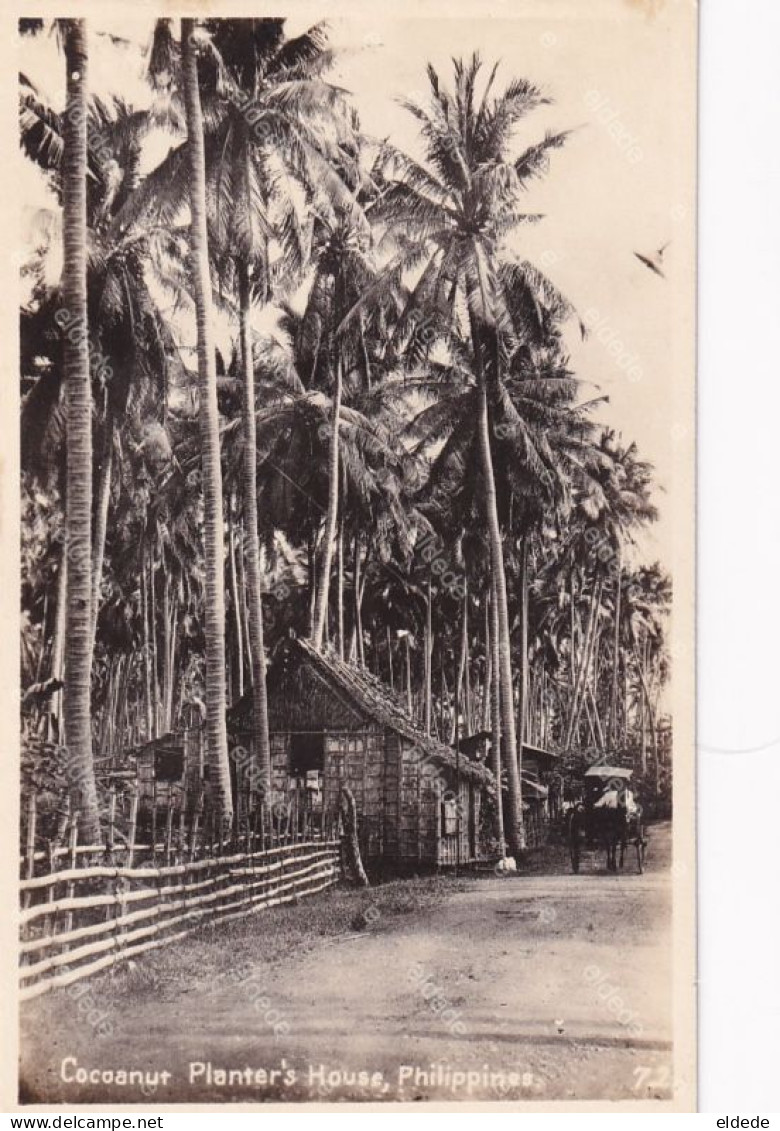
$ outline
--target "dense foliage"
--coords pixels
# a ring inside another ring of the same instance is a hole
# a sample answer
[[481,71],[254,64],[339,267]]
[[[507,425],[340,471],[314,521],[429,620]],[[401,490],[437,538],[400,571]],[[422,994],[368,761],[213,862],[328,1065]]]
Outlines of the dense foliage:
[[[484,730],[501,733],[513,848],[523,846],[519,785],[524,742],[562,751],[570,764],[604,753],[635,765],[651,794],[669,787],[669,724],[659,707],[669,665],[664,629],[671,602],[670,580],[659,564],[642,562],[635,535],[655,518],[652,471],[635,447],[607,427],[567,357],[566,334],[585,332],[569,302],[522,252],[522,227],[542,218],[525,210],[526,186],[545,172],[567,135],[559,132],[517,152],[514,128],[547,99],[526,79],[513,78],[496,94],[499,78],[476,58],[456,62],[449,80],[428,68],[429,98],[406,106],[419,128],[420,158],[362,136],[356,105],[327,79],[333,58],[324,26],[288,39],[282,19],[210,21],[160,22],[149,37],[149,108],[134,111],[119,90],[108,100],[86,92],[86,161],[75,163],[67,115],[49,107],[26,75],[20,86],[20,144],[52,189],[52,204],[25,269],[31,296],[21,311],[23,710],[26,735],[71,746],[66,704],[79,654],[67,648],[72,619],[76,511],[90,524],[89,687],[92,739],[70,788],[82,791],[85,764],[225,708],[207,680],[207,654],[224,674],[227,703],[253,688],[259,793],[269,781],[264,660],[290,632],[304,635],[381,675],[424,726],[447,742]],[[67,234],[75,178],[86,184],[84,265],[72,256],[53,285],[51,263]],[[68,500],[68,451],[79,435],[94,469],[88,500]],[[66,60],[89,43],[82,21],[58,21]],[[79,364],[89,366],[90,411],[67,399]],[[85,320],[66,305],[78,272],[84,271]],[[167,154],[142,173],[164,130],[172,136]],[[224,604],[223,643],[213,624],[215,585]],[[218,727],[208,732],[214,764],[225,758]],[[221,458],[205,458],[215,436]]]

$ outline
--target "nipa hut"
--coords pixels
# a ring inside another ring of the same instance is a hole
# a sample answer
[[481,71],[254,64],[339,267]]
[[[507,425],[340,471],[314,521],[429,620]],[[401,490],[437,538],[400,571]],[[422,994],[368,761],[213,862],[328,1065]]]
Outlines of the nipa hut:
[[[495,784],[488,768],[423,733],[385,685],[363,668],[346,663],[330,650],[319,654],[307,640],[288,640],[277,652],[267,675],[273,799],[276,803],[296,793],[306,795],[308,806],[323,813],[336,811],[343,786],[349,787],[355,797],[361,847],[366,864],[393,870],[475,864],[490,857],[490,833],[486,801]],[[250,745],[251,699],[248,694],[227,714],[231,745]]]

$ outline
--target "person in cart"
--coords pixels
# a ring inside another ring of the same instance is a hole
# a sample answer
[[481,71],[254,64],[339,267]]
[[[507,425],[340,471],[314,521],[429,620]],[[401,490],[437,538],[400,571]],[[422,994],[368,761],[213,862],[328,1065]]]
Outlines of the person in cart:
[[633,771],[620,767],[598,766],[589,768],[585,775],[585,780],[592,798],[592,808],[597,809],[625,809],[627,816],[638,813],[638,807],[630,783]]

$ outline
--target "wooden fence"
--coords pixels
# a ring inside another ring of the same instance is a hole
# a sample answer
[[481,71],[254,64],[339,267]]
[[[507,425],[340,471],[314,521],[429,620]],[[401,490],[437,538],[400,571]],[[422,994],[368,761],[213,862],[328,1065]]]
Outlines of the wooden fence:
[[135,844],[135,818],[122,844],[88,845],[78,844],[78,815],[68,822],[68,846],[50,843],[46,851],[36,850],[34,802],[27,818],[26,850],[22,857],[20,930],[20,996],[24,1001],[55,987],[68,985],[122,961],[169,944],[197,930],[204,922],[225,922],[323,891],[337,881],[340,871],[340,842],[336,823],[315,830],[302,822],[246,821],[225,835],[214,829],[185,830],[175,837],[171,816],[167,821],[165,841]]

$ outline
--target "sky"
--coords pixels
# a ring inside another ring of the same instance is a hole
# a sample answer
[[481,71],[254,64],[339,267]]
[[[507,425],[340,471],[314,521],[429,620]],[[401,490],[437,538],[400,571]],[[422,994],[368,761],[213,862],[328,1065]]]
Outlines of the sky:
[[[689,442],[690,422],[684,388],[691,381],[684,335],[690,313],[679,310],[694,268],[692,250],[694,153],[691,138],[693,55],[678,18],[681,0],[589,0],[588,5],[567,0],[514,0],[511,18],[464,19],[457,2],[449,6],[450,17],[399,19],[365,14],[329,20],[337,61],[330,78],[353,93],[364,130],[418,154],[414,120],[399,100],[424,97],[429,60],[445,80],[451,72],[451,58],[479,51],[487,70],[500,59],[496,89],[518,75],[532,81],[553,101],[530,115],[517,134],[517,152],[549,131],[572,130],[565,148],[552,154],[548,176],[529,185],[527,211],[544,213],[543,222],[523,228],[514,250],[541,268],[574,304],[590,331],[584,342],[575,323],[567,337],[573,370],[585,381],[583,396],[609,396],[598,415],[656,466],[661,521],[641,539],[641,554],[668,560],[670,498],[675,494],[675,446]],[[91,25],[90,86],[101,95],[119,87],[127,101],[139,107],[149,102],[140,48],[149,41],[150,20],[94,18]],[[64,69],[51,36],[20,43],[20,66],[56,105],[64,99]],[[47,203],[38,174],[20,157],[20,185],[26,223]],[[640,262],[634,252],[650,257],[665,244],[661,277]],[[130,38],[137,46],[125,48],[94,32],[98,29]],[[290,17],[287,30],[293,34],[312,21],[307,17]]]

